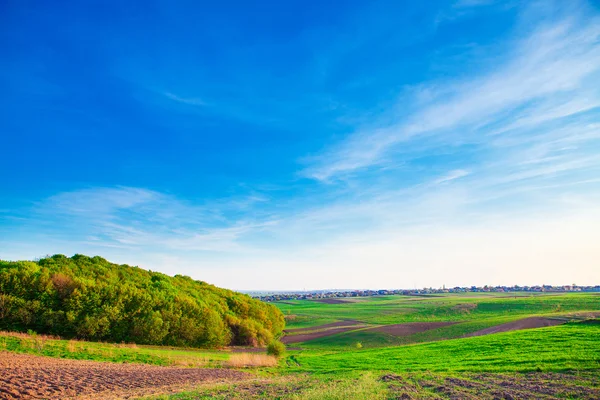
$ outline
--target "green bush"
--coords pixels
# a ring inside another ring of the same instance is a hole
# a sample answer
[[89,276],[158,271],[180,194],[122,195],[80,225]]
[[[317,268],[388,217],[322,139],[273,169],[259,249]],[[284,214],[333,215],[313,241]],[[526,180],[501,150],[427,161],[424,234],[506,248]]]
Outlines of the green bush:
[[282,342],[273,340],[268,344],[267,349],[267,354],[272,355],[273,355],[279,358],[283,356],[284,355],[286,350],[285,346]]
[[98,257],[56,255],[35,262],[25,261],[8,262],[0,260],[0,330],[27,331],[88,340],[160,345],[200,347],[222,347],[230,344],[264,346],[281,333],[285,324],[283,314],[273,305],[256,300],[247,295],[224,289],[179,274],[173,277],[131,266],[114,264]]

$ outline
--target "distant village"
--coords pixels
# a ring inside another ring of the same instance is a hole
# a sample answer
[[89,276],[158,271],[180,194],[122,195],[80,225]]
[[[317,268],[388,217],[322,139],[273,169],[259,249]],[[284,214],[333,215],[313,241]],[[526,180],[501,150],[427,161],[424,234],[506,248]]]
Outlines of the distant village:
[[600,285],[594,286],[583,286],[573,285],[553,286],[549,285],[533,286],[486,286],[481,287],[473,286],[469,287],[439,288],[440,289],[428,288],[418,289],[370,290],[331,290],[309,291],[287,292],[256,292],[248,293],[253,297],[268,302],[287,300],[324,299],[392,295],[419,296],[423,296],[447,293],[490,292],[506,293],[519,292],[530,292],[534,293],[549,292],[563,293],[566,292],[600,292]]

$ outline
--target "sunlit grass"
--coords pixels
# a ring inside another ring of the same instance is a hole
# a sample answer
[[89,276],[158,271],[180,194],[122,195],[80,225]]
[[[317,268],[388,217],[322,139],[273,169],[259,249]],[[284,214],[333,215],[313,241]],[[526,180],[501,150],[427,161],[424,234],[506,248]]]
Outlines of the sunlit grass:
[[290,355],[295,361],[288,366],[289,370],[317,373],[337,373],[341,371],[364,371],[368,370],[402,372],[420,371],[451,372],[480,371],[503,372],[590,370],[600,369],[600,324],[575,324],[502,333],[484,336],[413,345],[375,349],[338,351],[314,350],[301,351]]
[[0,350],[62,358],[85,360],[152,364],[157,365],[172,365],[190,367],[197,367],[220,366],[230,357],[231,353],[224,351],[210,350],[184,349],[155,346],[144,346],[123,343],[117,344],[71,340],[62,340],[51,336],[10,332],[0,332]]

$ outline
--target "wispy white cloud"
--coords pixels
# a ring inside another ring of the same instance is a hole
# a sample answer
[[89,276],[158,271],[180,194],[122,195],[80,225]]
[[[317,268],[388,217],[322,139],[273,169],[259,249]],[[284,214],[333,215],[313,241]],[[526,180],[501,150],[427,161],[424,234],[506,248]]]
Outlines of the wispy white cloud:
[[165,92],[164,95],[171,100],[172,100],[176,102],[194,106],[207,106],[208,104],[203,100],[199,98],[189,98],[181,97],[177,95],[170,92]]
[[[595,227],[600,223],[600,117],[598,113],[600,106],[600,20],[582,10],[562,14],[561,19],[546,18],[530,9],[524,12],[515,37],[498,47],[513,50],[492,55],[485,72],[444,82],[425,82],[401,95],[401,102],[374,116],[371,125],[359,126],[355,133],[315,157],[307,159],[301,174],[313,181],[289,197],[271,198],[266,190],[246,190],[244,195],[201,202],[182,199],[173,194],[132,187],[91,188],[60,193],[41,202],[19,223],[23,234],[36,236],[35,247],[46,252],[95,252],[117,261],[137,264],[171,273],[182,273],[234,288],[370,287],[455,284],[538,283],[592,282],[598,251]],[[28,254],[15,232],[14,240],[0,244],[0,253]],[[164,93],[173,102],[197,106],[205,105],[202,100]],[[462,7],[475,6],[474,2],[463,2]]]
[[[402,145],[407,145],[425,135],[434,135],[449,145],[454,141],[481,141],[481,135],[489,134],[484,127],[491,124],[500,125],[494,132],[532,125],[592,109],[600,106],[600,96],[595,84],[600,70],[600,47],[598,43],[600,32],[600,19],[574,15],[559,21],[543,21],[524,39],[516,39],[515,50],[508,55],[499,68],[495,67],[488,73],[471,79],[443,85],[432,83],[430,88],[423,86],[420,90],[428,92],[430,100],[410,116],[392,125],[361,129],[338,145],[328,150],[302,171],[303,175],[322,181],[330,181],[371,167],[384,165]],[[521,107],[527,108],[515,122],[507,116],[518,112]],[[385,114],[385,120],[394,119]],[[451,131],[460,129],[461,133]]]
[[64,233],[67,226],[67,239],[95,244],[100,246],[137,249],[161,248],[172,251],[180,250],[193,251],[238,251],[243,248],[236,240],[246,233],[274,223],[269,218],[258,222],[243,219],[229,220],[225,214],[237,211],[246,211],[250,205],[266,199],[256,194],[232,199],[223,199],[204,204],[190,204],[170,195],[146,189],[129,187],[116,187],[114,188],[92,188],[65,192],[51,197],[35,205],[34,209],[28,211],[32,214],[28,219],[31,224],[46,225],[41,231],[59,238]]
[[469,175],[469,172],[465,170],[457,169],[459,170],[454,170],[449,172],[435,181],[438,185],[439,184],[452,181],[466,176]]

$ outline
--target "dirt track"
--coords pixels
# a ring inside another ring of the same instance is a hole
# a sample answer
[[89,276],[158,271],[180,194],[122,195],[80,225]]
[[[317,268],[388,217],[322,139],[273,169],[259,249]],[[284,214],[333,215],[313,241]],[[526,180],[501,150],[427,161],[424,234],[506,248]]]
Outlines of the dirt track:
[[61,359],[11,353],[2,351],[0,355],[0,399],[51,399],[84,398],[99,398],[106,399],[125,398],[147,394],[162,393],[196,383],[230,381],[252,378],[252,374],[228,369],[202,369],[162,367],[138,364],[123,364]]
[[531,317],[495,326],[481,330],[465,335],[466,337],[479,336],[503,332],[526,329],[538,328],[559,325],[565,323],[564,320],[539,317]]
[[406,336],[422,332],[429,330],[451,325],[455,324],[457,322],[417,322],[413,323],[407,323],[401,324],[387,325],[369,329],[369,331],[374,331],[383,332],[391,335],[398,336]]

